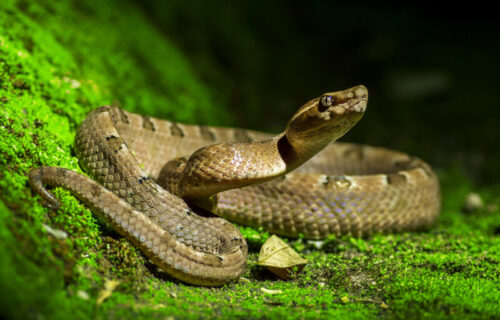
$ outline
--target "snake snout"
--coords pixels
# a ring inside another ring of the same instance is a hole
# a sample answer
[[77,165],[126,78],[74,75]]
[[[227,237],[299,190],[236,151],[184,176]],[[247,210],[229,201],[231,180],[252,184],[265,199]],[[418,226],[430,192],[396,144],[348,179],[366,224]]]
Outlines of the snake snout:
[[346,95],[346,99],[347,109],[355,112],[364,113],[366,109],[367,105],[368,97],[368,91],[366,87],[362,85],[360,85],[350,89]]
[[367,100],[368,98],[368,91],[366,87],[362,85],[360,85],[351,89],[353,92],[356,98],[360,99],[361,100]]

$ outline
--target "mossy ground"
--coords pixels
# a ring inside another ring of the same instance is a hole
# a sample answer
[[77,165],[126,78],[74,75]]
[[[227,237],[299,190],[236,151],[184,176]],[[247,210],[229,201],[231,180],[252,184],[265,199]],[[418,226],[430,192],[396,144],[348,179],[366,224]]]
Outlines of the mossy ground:
[[[183,284],[158,271],[139,251],[93,216],[91,212],[64,190],[54,190],[63,207],[57,212],[48,211],[27,185],[26,175],[30,168],[45,165],[55,165],[81,171],[72,150],[75,131],[87,112],[100,105],[117,104],[130,111],[192,123],[217,124],[235,124],[226,102],[198,79],[189,61],[177,47],[150,25],[139,9],[133,5],[119,5],[114,1],[37,1],[3,0],[0,7],[0,317],[25,319],[151,318],[343,318],[497,318],[500,313],[500,251],[499,228],[500,186],[476,187],[463,177],[459,168],[438,170],[443,190],[443,209],[437,225],[428,232],[373,236],[367,240],[347,237],[328,239],[321,249],[302,239],[290,242],[310,262],[303,273],[288,281],[279,280],[255,264],[258,249],[268,235],[263,232],[242,228],[252,247],[243,281],[220,288],[201,288]],[[465,196],[470,191],[479,191],[487,205],[484,209],[466,215],[461,210]],[[120,283],[107,299],[100,304],[96,301],[110,279]],[[66,231],[68,238],[56,238],[46,227]],[[262,288],[281,290],[279,294],[269,295]]]

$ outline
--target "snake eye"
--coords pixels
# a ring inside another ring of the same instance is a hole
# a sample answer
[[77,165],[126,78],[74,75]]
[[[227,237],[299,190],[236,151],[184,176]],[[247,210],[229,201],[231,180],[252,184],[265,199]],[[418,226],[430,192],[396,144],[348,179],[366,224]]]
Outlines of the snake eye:
[[334,98],[331,96],[322,96],[320,99],[320,106],[319,111],[324,112],[322,111],[326,111],[326,109],[334,104]]

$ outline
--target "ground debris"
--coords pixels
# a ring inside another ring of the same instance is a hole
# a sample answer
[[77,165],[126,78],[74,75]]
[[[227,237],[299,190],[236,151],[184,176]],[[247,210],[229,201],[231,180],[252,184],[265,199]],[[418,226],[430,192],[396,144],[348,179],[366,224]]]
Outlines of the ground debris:
[[294,273],[300,273],[305,265],[307,264],[308,260],[304,259],[287,244],[277,236],[273,235],[265,242],[260,251],[257,264],[265,267],[282,279],[287,280]]

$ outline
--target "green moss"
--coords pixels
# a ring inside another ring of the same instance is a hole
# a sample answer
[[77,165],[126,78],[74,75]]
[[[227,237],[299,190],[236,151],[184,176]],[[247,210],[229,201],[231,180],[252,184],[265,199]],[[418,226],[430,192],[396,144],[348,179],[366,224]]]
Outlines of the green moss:
[[[243,281],[220,288],[201,288],[182,284],[159,271],[133,246],[110,229],[65,190],[54,190],[63,205],[57,213],[44,208],[28,186],[26,176],[30,168],[42,165],[56,165],[79,171],[78,160],[71,154],[75,130],[88,111],[100,105],[117,104],[132,111],[194,123],[229,124],[233,119],[224,103],[214,98],[220,96],[198,79],[190,63],[176,47],[152,26],[134,4],[124,5],[117,1],[25,1],[7,0],[0,3],[0,275],[0,317],[13,318],[153,318],[167,317],[186,318],[220,317],[225,318],[333,318],[393,318],[412,317],[435,318],[493,318],[499,314],[500,286],[499,196],[500,186],[491,186],[477,190],[489,206],[469,215],[460,212],[465,195],[474,189],[457,168],[440,172],[443,188],[443,211],[437,226],[429,232],[374,236],[368,239],[331,238],[318,250],[313,243],[300,239],[290,243],[310,261],[303,273],[288,281],[279,280],[255,264],[259,247],[269,234],[242,227],[252,249]],[[98,306],[97,297],[108,279],[120,280],[120,284],[108,299]],[[67,239],[57,239],[49,234],[44,225],[67,232]],[[261,288],[281,290],[280,294],[268,295]]]

